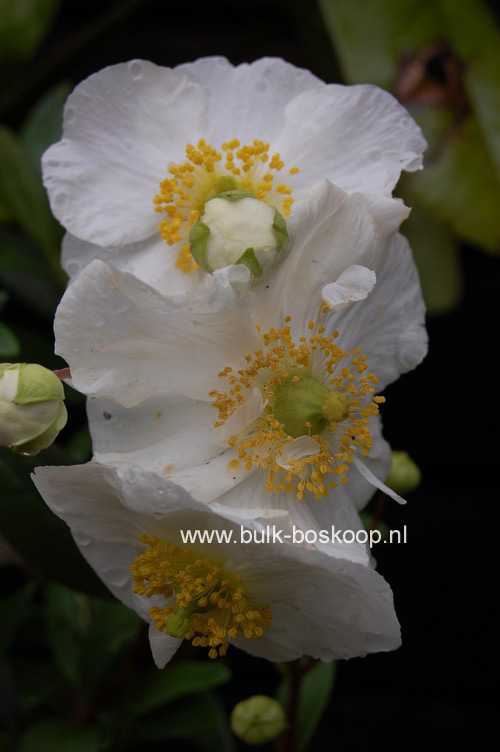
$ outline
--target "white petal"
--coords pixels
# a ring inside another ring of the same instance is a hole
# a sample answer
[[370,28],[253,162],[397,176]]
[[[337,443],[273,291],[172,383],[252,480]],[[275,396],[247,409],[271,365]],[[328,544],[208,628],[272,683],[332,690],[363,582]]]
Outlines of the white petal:
[[289,469],[291,464],[295,461],[303,458],[307,456],[311,456],[316,454],[321,450],[316,440],[309,436],[304,435],[296,438],[284,446],[281,456],[276,458],[276,462],[284,469]]
[[261,415],[267,403],[263,400],[261,390],[255,387],[252,392],[225,422],[223,426],[217,427],[214,432],[214,436],[219,446],[227,447],[229,439],[233,436],[238,436]]
[[367,357],[369,369],[380,379],[376,390],[380,391],[400,375],[416,367],[427,353],[427,334],[425,328],[425,310],[417,271],[406,239],[400,235],[394,235],[385,254],[378,255],[373,264],[377,277],[377,283],[367,299],[328,318],[327,333],[336,328],[340,334],[337,343],[348,350],[358,346]]
[[163,669],[173,656],[182,644],[182,639],[175,638],[159,631],[152,622],[149,628],[149,641],[154,661],[158,669]]
[[292,242],[289,254],[267,278],[263,276],[252,287],[257,301],[255,315],[264,332],[272,325],[282,326],[284,317],[288,315],[292,317],[291,326],[294,337],[307,333],[307,321],[316,320],[321,307],[321,292],[327,282],[333,282],[352,265],[361,265],[373,269],[377,257],[386,251],[387,238],[408,214],[409,210],[401,201],[382,197],[376,198],[362,194],[349,195],[325,179],[311,190],[308,199],[300,202],[288,224]]
[[232,449],[222,449],[214,440],[213,424],[215,413],[212,404],[176,397],[154,397],[133,408],[124,408],[114,402],[90,399],[87,406],[94,447],[94,459],[101,464],[121,468],[132,465],[150,471],[183,487],[197,500],[209,503],[238,484],[248,473],[241,462],[236,462],[236,451]]
[[[269,603],[273,616],[272,625],[259,640],[237,639],[236,644],[248,652],[274,660],[287,660],[306,654],[326,660],[350,657],[372,651],[393,649],[399,645],[399,627],[394,613],[390,588],[371,567],[347,557],[327,555],[300,545],[255,544],[235,546],[228,542],[196,544],[196,550],[202,555],[223,559],[229,572],[241,575],[248,598],[257,604]],[[81,467],[37,468],[34,480],[49,506],[72,527],[80,539],[81,550],[105,581],[109,568],[105,552],[122,568],[112,578],[112,589],[117,588],[118,578],[122,578],[125,588],[113,590],[129,605],[131,586],[129,563],[142,547],[135,536],[141,533],[156,535],[175,544],[180,542],[180,530],[232,531],[237,536],[238,525],[202,507],[173,486],[150,474],[131,470],[117,471],[90,463]],[[152,645],[158,665],[163,665],[175,650],[177,644],[169,640],[160,643],[161,636],[152,630]],[[132,605],[141,613],[153,601],[141,596],[133,596],[139,600]],[[99,559],[89,554],[95,544],[100,548]],[[245,528],[252,530],[253,521],[247,521]],[[117,556],[114,550],[122,546],[123,552]],[[87,536],[90,542],[87,546],[82,536]]]
[[209,391],[221,385],[216,375],[225,365],[240,367],[245,354],[257,350],[259,341],[249,312],[254,301],[248,296],[239,298],[231,281],[234,275],[250,274],[243,266],[231,267],[206,276],[206,288],[190,296],[163,296],[133,277],[97,260],[88,265],[66,292],[57,311],[55,320],[56,350],[70,366],[75,387],[88,395],[112,399],[126,406],[133,406],[155,394],[176,393],[207,400]]
[[208,93],[209,113],[209,121],[214,129],[215,145],[219,146],[219,142],[237,137],[243,143],[252,143],[254,139],[268,140],[274,138],[283,125],[285,105],[302,92],[314,87],[325,86],[322,82],[308,71],[289,64],[278,58],[262,58],[250,64],[244,63],[234,68],[224,57],[208,57],[179,66],[175,70],[183,73],[192,80],[202,85]]
[[353,462],[362,475],[366,478],[366,480],[376,488],[382,491],[392,499],[403,505],[407,503],[406,500],[392,490],[376,477],[360,458],[355,455],[353,457]]
[[363,266],[357,265],[350,265],[339,277],[336,281],[325,286],[321,292],[322,299],[328,306],[331,311],[338,311],[347,307],[350,303],[359,301],[364,299],[368,296],[376,282],[376,274],[372,271]]
[[183,160],[186,143],[197,140],[206,133],[206,111],[205,96],[200,88],[181,74],[142,60],[104,68],[78,85],[68,99],[64,113],[63,139],[48,149],[43,158],[43,175],[53,212],[66,229],[81,239],[107,246],[116,246],[144,239],[155,232],[159,222],[153,206],[153,198],[158,191],[159,183],[166,177],[169,162]]
[[[426,143],[419,128],[406,111],[390,94],[374,86],[364,85],[346,87],[333,84],[304,92],[288,104],[285,113],[285,127],[274,145],[287,164],[298,166],[301,190],[326,177],[348,192],[358,191],[390,195],[403,169],[413,171],[420,168]],[[296,198],[302,197],[298,190],[293,192]]]
[[394,611],[391,591],[385,580],[370,567],[305,549],[299,546],[290,546],[280,550],[279,555],[272,558],[264,546],[260,546],[258,567],[245,566],[244,579],[247,592],[259,593],[261,601],[269,603],[273,616],[273,623],[260,640],[247,640],[240,638],[235,642],[240,648],[252,654],[272,660],[291,660],[305,654],[328,661],[339,658],[348,658],[376,651],[393,650],[400,645],[400,630]]
[[145,241],[114,248],[106,248],[81,240],[66,232],[62,246],[61,264],[72,282],[87,265],[96,259],[112,263],[118,270],[132,274],[164,295],[190,293],[204,281],[205,274],[198,269],[185,274],[176,264],[179,249],[178,245],[170,247],[157,233]]

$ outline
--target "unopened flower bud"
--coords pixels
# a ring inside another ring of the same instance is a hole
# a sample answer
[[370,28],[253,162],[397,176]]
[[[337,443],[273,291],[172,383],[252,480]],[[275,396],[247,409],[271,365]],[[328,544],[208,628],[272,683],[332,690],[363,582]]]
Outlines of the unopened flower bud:
[[233,733],[246,743],[252,745],[260,745],[276,739],[285,729],[287,725],[283,708],[277,700],[264,695],[255,695],[237,704],[232,711],[230,722]]
[[417,488],[421,480],[421,472],[419,468],[406,451],[392,451],[392,464],[390,472],[384,483],[399,494],[406,494]]
[[5,364],[0,364],[0,446],[7,447],[20,454],[33,455],[52,444],[59,432],[66,425],[67,414],[64,402],[64,389],[61,381],[53,372],[37,364]]
[[254,277],[258,277],[273,264],[279,252],[288,241],[288,234],[285,220],[277,210],[247,192],[238,190],[226,190],[205,203],[203,216],[194,225],[190,234],[190,247],[192,255],[200,267],[208,273],[232,264],[243,264],[247,266]]

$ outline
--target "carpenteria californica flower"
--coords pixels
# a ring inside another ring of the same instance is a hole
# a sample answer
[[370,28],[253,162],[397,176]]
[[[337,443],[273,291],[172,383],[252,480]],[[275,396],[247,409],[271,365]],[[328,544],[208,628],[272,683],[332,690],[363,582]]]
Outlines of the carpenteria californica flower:
[[240,526],[223,513],[216,513],[194,500],[183,489],[150,473],[131,468],[111,469],[93,462],[83,466],[38,468],[33,480],[49,507],[69,525],[80,550],[114,595],[150,623],[150,642],[156,664],[163,668],[185,639],[208,650],[211,658],[224,655],[231,643],[251,654],[274,661],[289,661],[305,654],[328,661],[394,649],[400,645],[399,626],[394,612],[390,587],[369,563],[365,549],[357,544],[338,544],[330,555],[298,545],[273,543],[234,545],[234,541],[197,544],[188,549],[182,542],[180,531],[193,529],[239,533]]
[[[328,502],[347,496],[360,508],[390,469],[390,451],[381,437],[377,391],[420,362],[426,351],[424,312],[418,278],[406,240],[394,232],[407,210],[400,202],[387,198],[346,193],[326,181],[313,190],[310,200],[302,202],[290,221],[291,244],[288,256],[267,279],[261,276],[250,288],[250,270],[243,265],[229,266],[207,275],[205,287],[190,295],[163,296],[133,276],[95,259],[67,290],[56,315],[56,350],[70,365],[74,386],[88,396],[101,398],[88,406],[97,461],[109,464],[133,463],[173,480],[200,501],[240,510],[250,516],[264,509],[287,508],[300,526],[310,524],[306,516],[327,514]],[[298,504],[321,498],[323,503]]]
[[274,209],[285,219],[293,215],[295,206],[318,181],[327,178],[346,191],[390,195],[402,171],[419,169],[425,142],[418,127],[391,95],[373,86],[327,85],[307,71],[295,67],[279,59],[263,59],[234,67],[225,58],[206,58],[171,69],[138,60],[106,68],[79,84],[65,105],[63,139],[48,149],[43,158],[43,173],[53,212],[69,233],[64,241],[63,264],[72,278],[93,258],[108,260],[165,293],[192,291],[204,277],[189,250],[189,231],[204,214],[207,201],[229,189],[244,190]]

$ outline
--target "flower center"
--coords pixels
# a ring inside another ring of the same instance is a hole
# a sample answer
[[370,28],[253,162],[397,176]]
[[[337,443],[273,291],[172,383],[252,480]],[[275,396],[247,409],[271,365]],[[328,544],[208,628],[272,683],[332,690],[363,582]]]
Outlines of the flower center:
[[[299,343],[294,342],[288,325],[262,335],[264,348],[246,356],[247,367],[235,373],[227,366],[218,376],[229,381],[229,389],[224,392],[215,390],[210,393],[219,415],[213,426],[220,430],[230,419],[237,418],[237,411],[259,388],[262,398],[263,408],[256,419],[228,439],[228,445],[236,449],[239,459],[230,462],[232,470],[241,461],[248,471],[256,467],[265,468],[268,473],[266,488],[277,493],[294,491],[300,501],[307,490],[318,499],[328,494],[329,489],[337,487],[337,481],[345,483],[355,450],[359,447],[363,456],[367,456],[372,444],[368,418],[378,413],[378,404],[385,401],[384,397],[373,396],[377,377],[368,371],[366,358],[357,347],[350,351],[343,350],[334,343],[339,334],[335,330],[330,337],[325,335],[325,328],[310,321],[310,337],[300,337]],[[335,475],[336,479],[325,483],[325,476]]]
[[219,564],[207,557],[196,557],[191,550],[171,545],[158,537],[143,535],[138,539],[148,547],[137,557],[130,568],[134,583],[133,592],[146,597],[161,596],[169,600],[168,606],[153,606],[149,611],[149,616],[159,630],[165,632],[171,636],[190,640],[194,646],[209,647],[209,658],[226,655],[229,644],[228,640],[236,638],[239,634],[248,639],[257,639],[263,636],[264,629],[271,626],[272,615],[267,605],[257,605],[249,600],[239,575],[231,575]]
[[[286,217],[290,214],[293,201],[291,188],[280,180],[286,166],[278,153],[269,155],[270,144],[256,139],[252,145],[243,145],[236,139],[223,143],[219,152],[201,138],[196,148],[191,143],[186,146],[186,162],[168,167],[170,175],[160,183],[160,192],[154,197],[155,211],[166,216],[160,223],[158,231],[169,246],[187,240],[192,225],[202,215],[206,201],[228,191],[237,190],[248,191],[258,199],[274,207]],[[178,255],[176,265],[187,273],[198,267],[190,252],[189,243],[185,241]],[[293,176],[300,170],[293,166],[288,173]]]

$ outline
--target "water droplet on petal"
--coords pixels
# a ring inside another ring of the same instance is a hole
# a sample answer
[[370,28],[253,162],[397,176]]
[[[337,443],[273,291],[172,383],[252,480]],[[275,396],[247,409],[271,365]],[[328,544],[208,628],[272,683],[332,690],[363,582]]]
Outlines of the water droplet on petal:
[[143,75],[143,64],[139,61],[136,60],[129,63],[128,69],[131,76],[133,80],[140,80]]

